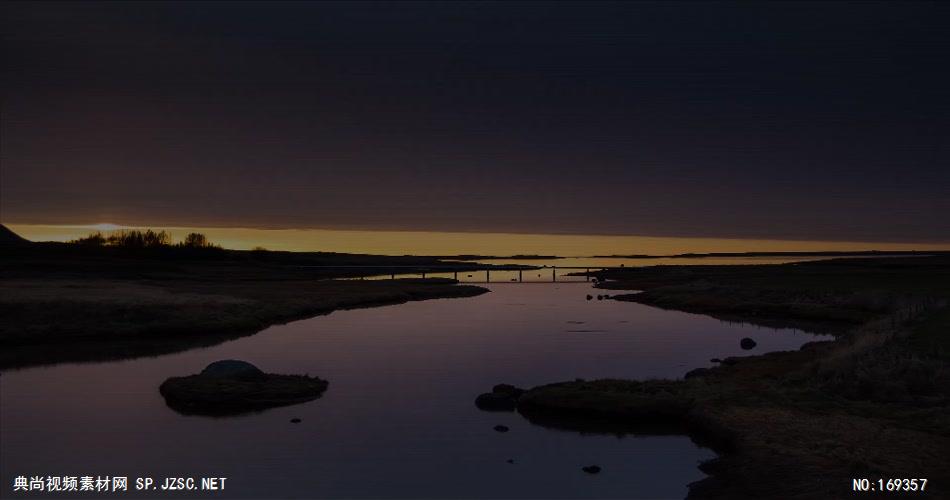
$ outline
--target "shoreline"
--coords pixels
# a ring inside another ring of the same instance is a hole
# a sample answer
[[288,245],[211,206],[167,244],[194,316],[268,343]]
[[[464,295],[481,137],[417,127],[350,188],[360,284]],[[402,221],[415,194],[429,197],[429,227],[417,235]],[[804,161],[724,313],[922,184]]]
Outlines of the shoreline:
[[716,367],[695,370],[681,380],[583,380],[542,385],[527,390],[517,401],[517,412],[534,424],[575,431],[620,434],[683,434],[720,455],[699,465],[708,477],[689,485],[689,498],[781,497],[786,498],[842,497],[851,495],[851,478],[929,477],[929,495],[946,493],[950,473],[942,468],[950,441],[950,346],[946,333],[950,320],[950,259],[935,257],[926,262],[907,259],[880,264],[873,259],[733,267],[725,266],[631,268],[597,273],[602,289],[643,291],[612,298],[762,325],[801,327],[805,318],[813,331],[833,332],[836,340],[807,343],[799,350],[729,358]]
[[[226,341],[256,334],[272,326],[329,314],[338,311],[394,305],[423,300],[472,297],[489,291],[481,287],[449,284],[437,279],[428,279],[433,283],[424,283],[419,280],[404,281],[320,281],[323,292],[342,294],[342,298],[330,300],[318,296],[311,300],[274,298],[269,300],[248,300],[226,295],[211,296],[218,302],[202,302],[200,309],[186,314],[188,318],[167,314],[166,309],[182,307],[180,303],[129,304],[117,302],[97,302],[95,316],[123,315],[148,316],[152,319],[146,326],[118,325],[112,322],[97,330],[80,330],[78,326],[67,329],[41,329],[30,332],[42,337],[13,339],[6,333],[0,343],[0,371],[67,362],[98,362],[168,354],[201,347],[209,347]],[[59,317],[72,314],[72,320],[85,323],[90,318],[78,319],[77,315],[89,315],[88,304],[57,302]],[[52,302],[37,302],[29,306],[38,312],[21,315],[22,321],[15,324],[6,319],[4,328],[15,329],[34,319],[41,309],[48,309]],[[12,304],[4,302],[1,309],[9,310]],[[71,313],[61,309],[75,309]],[[61,284],[69,289],[71,284]]]
[[[93,249],[59,245],[28,244],[14,248],[0,248],[0,317],[0,370],[64,362],[102,361],[164,354],[207,346],[256,333],[268,327],[341,310],[397,304],[419,300],[476,296],[489,290],[443,278],[379,280],[333,279],[352,276],[354,271],[331,266],[354,263],[387,266],[429,266],[440,262],[425,258],[395,258],[367,255],[270,253],[259,257],[247,252],[216,251],[180,252],[165,250],[158,252],[121,252],[114,249]],[[314,270],[298,267],[311,262],[325,266]]]

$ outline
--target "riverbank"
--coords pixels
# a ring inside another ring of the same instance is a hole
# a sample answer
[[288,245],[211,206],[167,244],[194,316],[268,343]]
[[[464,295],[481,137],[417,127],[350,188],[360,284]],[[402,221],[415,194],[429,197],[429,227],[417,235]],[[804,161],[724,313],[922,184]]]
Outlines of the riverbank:
[[884,259],[855,259],[762,266],[668,266],[605,271],[597,274],[603,288],[642,291],[613,298],[769,326],[792,326],[836,334],[836,341],[808,344],[798,351],[726,359],[716,368],[694,371],[686,379],[673,381],[577,381],[534,387],[518,400],[518,411],[534,423],[587,432],[599,430],[620,433],[684,433],[720,452],[720,457],[700,467],[711,476],[690,486],[690,498],[780,497],[785,498],[833,498],[851,496],[852,478],[929,478],[928,497],[946,494],[950,475],[945,466],[945,451],[950,448],[950,312],[950,259],[942,256]]
[[215,344],[254,333],[269,326],[339,310],[441,298],[474,296],[488,291],[481,287],[458,285],[447,279],[342,280],[329,278],[351,277],[359,271],[344,266],[374,266],[372,273],[439,266],[443,269],[466,270],[465,266],[422,257],[388,257],[363,255],[275,252],[241,252],[213,249],[193,251],[124,252],[110,248],[83,248],[62,244],[34,244],[0,248],[0,369],[64,362],[96,361],[162,354]]

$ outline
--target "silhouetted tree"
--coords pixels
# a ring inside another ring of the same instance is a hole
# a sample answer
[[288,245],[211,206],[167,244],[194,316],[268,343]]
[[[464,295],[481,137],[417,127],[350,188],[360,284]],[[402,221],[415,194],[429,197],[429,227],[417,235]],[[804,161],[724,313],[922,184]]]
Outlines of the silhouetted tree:
[[171,239],[169,234],[165,231],[154,231],[149,229],[144,231],[138,230],[120,230],[106,236],[99,232],[93,233],[88,236],[71,241],[70,243],[97,246],[108,246],[124,248],[147,248],[166,247],[170,245]]
[[152,248],[169,246],[171,241],[170,235],[165,231],[154,231],[149,229],[144,231],[136,230],[122,230],[112,234],[108,237],[107,244],[111,246],[115,246],[123,248]]
[[107,240],[105,236],[103,236],[101,232],[97,232],[89,235],[85,237],[81,237],[77,239],[69,241],[69,243],[82,245],[95,246],[102,246],[106,244]]
[[195,248],[203,248],[211,246],[208,241],[206,236],[200,233],[194,232],[187,234],[183,242],[182,241],[182,246],[186,247]]
[[[158,232],[148,228],[147,230],[121,230],[113,232],[106,236],[98,232],[70,241],[70,243],[94,246],[105,246],[129,249],[156,248],[163,248],[172,247],[170,234],[163,230]],[[186,235],[183,241],[173,246],[181,248],[197,248],[220,249],[220,247],[210,242],[204,234],[193,232]]]

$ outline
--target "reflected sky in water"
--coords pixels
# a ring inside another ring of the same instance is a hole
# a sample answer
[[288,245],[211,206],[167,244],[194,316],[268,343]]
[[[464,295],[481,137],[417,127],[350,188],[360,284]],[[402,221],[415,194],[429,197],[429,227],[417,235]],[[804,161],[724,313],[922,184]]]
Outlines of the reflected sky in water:
[[[721,322],[711,318],[613,301],[585,300],[591,289],[583,283],[490,285],[492,292],[475,298],[435,300],[361,310],[345,311],[270,328],[258,334],[209,348],[158,357],[104,363],[63,365],[6,372],[0,379],[2,439],[2,482],[10,485],[15,475],[211,475],[228,477],[227,491],[214,497],[350,497],[354,498],[467,497],[629,498],[684,497],[687,483],[703,478],[697,463],[714,455],[683,436],[621,437],[610,435],[585,435],[533,426],[516,414],[485,413],[474,408],[474,397],[500,381],[526,386],[570,379],[676,377],[695,367],[710,365],[709,358],[741,354],[739,339],[749,335],[760,344],[753,353],[794,348],[817,337],[795,330],[776,330]],[[183,416],[166,407],[156,388],[166,377],[196,372],[212,361],[230,358],[247,360],[270,372],[315,374],[331,381],[328,392],[320,400],[233,418]],[[605,468],[597,477],[584,474],[579,468],[594,463]],[[500,423],[512,430],[502,434],[492,430]]]

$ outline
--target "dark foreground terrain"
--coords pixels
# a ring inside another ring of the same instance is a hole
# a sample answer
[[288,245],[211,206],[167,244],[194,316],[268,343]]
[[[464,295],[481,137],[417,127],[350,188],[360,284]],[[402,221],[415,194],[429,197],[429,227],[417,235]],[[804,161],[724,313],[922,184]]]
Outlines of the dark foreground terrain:
[[[691,498],[823,498],[852,497],[852,479],[927,479],[926,492],[907,495],[940,499],[950,496],[950,307],[950,256],[938,255],[832,260],[779,265],[731,266],[663,266],[609,270],[595,274],[602,289],[634,291],[611,298],[768,326],[791,326],[835,335],[836,341],[806,344],[801,350],[721,360],[715,368],[694,370],[683,380],[602,380],[555,383],[528,389],[510,405],[535,424],[584,432],[686,434],[718,451],[720,457],[701,466],[711,476],[690,486]],[[457,285],[451,280],[338,280],[367,272],[346,266],[374,266],[372,274],[429,270],[469,269],[468,264],[421,257],[392,257],[312,253],[244,252],[205,248],[124,249],[15,241],[0,248],[0,369],[69,361],[92,361],[168,353],[213,344],[254,333],[270,325],[341,309],[485,293],[483,288]]]
[[423,257],[394,257],[363,255],[222,250],[215,248],[155,248],[131,249],[20,242],[0,246],[0,369],[70,361],[96,361],[167,353],[214,344],[257,332],[268,326],[338,310],[437,298],[474,296],[487,291],[481,287],[456,285],[451,279],[350,280],[333,279],[359,275],[463,270],[472,266]]
[[769,326],[793,326],[835,334],[836,341],[809,343],[799,351],[725,359],[715,368],[694,370],[683,380],[604,380],[557,383],[529,389],[517,401],[518,412],[537,424],[589,432],[684,433],[717,450],[721,456],[701,466],[711,477],[690,485],[690,498],[852,498],[852,478],[884,479],[928,478],[926,491],[903,495],[946,499],[950,493],[950,310],[950,257],[935,256],[867,259],[847,259],[778,265],[738,266],[663,266],[606,271],[598,274],[602,288],[643,291],[612,298]]

